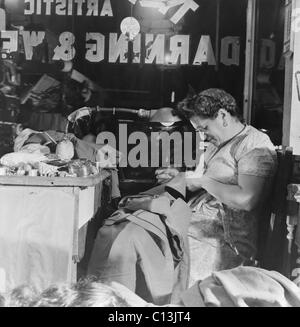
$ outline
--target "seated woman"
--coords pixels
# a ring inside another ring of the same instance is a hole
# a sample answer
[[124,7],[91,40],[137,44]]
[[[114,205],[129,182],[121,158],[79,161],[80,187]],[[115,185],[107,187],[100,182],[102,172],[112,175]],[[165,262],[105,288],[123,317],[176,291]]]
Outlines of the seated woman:
[[186,178],[187,188],[194,193],[189,203],[194,212],[189,229],[189,240],[191,260],[191,272],[190,285],[199,279],[205,278],[213,271],[228,269],[241,265],[249,265],[254,262],[257,249],[258,221],[260,217],[260,210],[269,191],[276,168],[277,159],[275,149],[268,136],[251,126],[243,124],[238,117],[236,102],[232,96],[220,89],[208,89],[185,99],[179,103],[176,110],[177,114],[189,120],[197,131],[205,132],[206,140],[209,144],[204,155],[204,172],[194,178]]

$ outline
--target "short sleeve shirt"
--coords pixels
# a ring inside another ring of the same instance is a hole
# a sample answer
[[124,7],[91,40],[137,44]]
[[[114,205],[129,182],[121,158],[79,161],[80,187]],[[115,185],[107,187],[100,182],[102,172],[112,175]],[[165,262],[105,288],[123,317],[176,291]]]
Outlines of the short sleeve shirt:
[[206,165],[205,175],[223,183],[237,184],[238,175],[249,175],[265,177],[271,177],[274,175],[276,168],[276,153],[275,148],[268,136],[251,126],[246,126],[244,130],[236,137],[220,149],[212,144],[208,146],[205,156],[205,167]]

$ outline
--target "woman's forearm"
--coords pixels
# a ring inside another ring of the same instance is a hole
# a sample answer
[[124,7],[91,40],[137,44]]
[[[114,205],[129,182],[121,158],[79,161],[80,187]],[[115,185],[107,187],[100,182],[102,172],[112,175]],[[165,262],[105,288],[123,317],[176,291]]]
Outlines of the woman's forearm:
[[194,180],[190,186],[191,191],[201,187],[204,188],[207,192],[213,196],[219,201],[227,205],[232,208],[243,210],[249,210],[253,209],[254,204],[253,202],[253,198],[252,194],[245,190],[239,185],[231,185],[222,183],[205,176],[201,176],[203,177]]

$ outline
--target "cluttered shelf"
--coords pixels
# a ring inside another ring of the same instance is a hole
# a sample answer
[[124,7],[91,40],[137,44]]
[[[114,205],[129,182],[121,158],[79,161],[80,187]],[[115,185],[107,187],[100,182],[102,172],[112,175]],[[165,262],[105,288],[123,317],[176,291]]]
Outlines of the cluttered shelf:
[[83,187],[87,187],[94,186],[98,184],[107,178],[111,174],[105,170],[101,170],[98,174],[90,176],[84,177],[51,177],[37,176],[39,177],[33,176],[0,176],[0,185],[12,185],[33,186],[66,186]]

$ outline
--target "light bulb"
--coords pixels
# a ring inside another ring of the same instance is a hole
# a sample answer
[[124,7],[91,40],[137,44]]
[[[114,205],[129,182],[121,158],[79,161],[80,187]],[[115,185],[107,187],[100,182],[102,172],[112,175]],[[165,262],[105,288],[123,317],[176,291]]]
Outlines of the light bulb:
[[133,17],[127,17],[122,20],[120,27],[122,34],[123,34],[131,41],[139,34],[140,30],[140,25],[138,21]]

